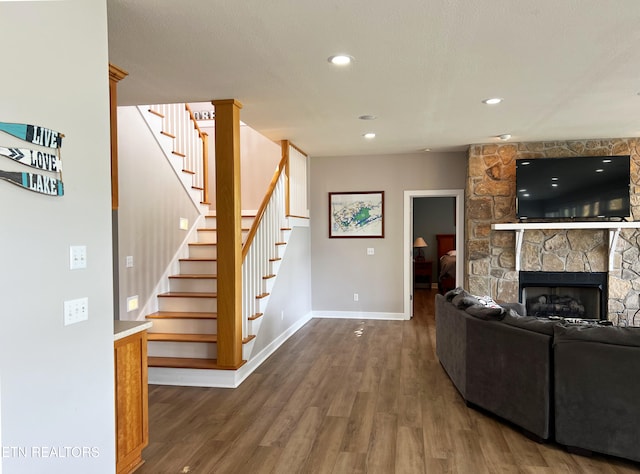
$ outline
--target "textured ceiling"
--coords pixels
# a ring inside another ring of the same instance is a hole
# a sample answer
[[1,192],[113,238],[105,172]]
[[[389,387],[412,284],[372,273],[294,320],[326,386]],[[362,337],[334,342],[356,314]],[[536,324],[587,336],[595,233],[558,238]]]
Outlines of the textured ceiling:
[[[130,73],[118,86],[119,105],[204,101],[233,98],[244,104],[240,119],[273,140],[288,139],[312,156],[417,152],[429,148],[435,151],[462,150],[470,144],[495,142],[495,136],[510,132],[512,141],[529,141],[638,136],[640,125],[640,0],[396,0],[108,0],[110,62]],[[326,59],[337,52],[351,54],[356,61],[348,68],[335,68]],[[486,106],[480,100],[496,96],[505,98],[502,105]],[[377,133],[375,140],[365,140],[361,135],[368,130]],[[358,120],[363,113],[379,117],[373,121]]]

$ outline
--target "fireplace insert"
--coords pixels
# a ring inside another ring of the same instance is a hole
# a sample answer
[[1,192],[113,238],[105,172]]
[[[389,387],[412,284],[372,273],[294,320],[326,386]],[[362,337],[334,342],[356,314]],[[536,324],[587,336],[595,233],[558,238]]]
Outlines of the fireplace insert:
[[540,317],[554,317],[607,320],[607,272],[519,272],[519,299],[526,307],[528,315]]

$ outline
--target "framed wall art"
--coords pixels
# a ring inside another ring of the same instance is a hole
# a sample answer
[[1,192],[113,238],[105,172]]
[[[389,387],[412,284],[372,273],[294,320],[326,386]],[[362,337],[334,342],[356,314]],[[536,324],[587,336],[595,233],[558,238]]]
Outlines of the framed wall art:
[[384,191],[376,191],[372,192],[329,192],[329,238],[384,238]]

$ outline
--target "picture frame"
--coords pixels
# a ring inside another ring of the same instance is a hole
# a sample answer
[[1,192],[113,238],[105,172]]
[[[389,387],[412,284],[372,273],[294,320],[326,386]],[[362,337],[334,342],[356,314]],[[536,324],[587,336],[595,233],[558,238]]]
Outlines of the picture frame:
[[384,191],[366,191],[362,192],[329,192],[329,238],[384,238]]

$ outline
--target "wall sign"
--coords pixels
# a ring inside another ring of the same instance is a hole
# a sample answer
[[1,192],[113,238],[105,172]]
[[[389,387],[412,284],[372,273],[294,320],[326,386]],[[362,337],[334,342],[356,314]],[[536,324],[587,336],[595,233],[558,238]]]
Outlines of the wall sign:
[[59,174],[59,178],[47,175],[28,172],[21,172],[0,170],[0,179],[37,193],[53,196],[64,196],[64,188],[62,180],[60,150],[64,135],[56,131],[35,125],[0,122],[0,130],[24,141],[43,147],[55,149],[55,154],[35,149],[26,148],[0,147],[0,154],[21,164],[45,171]]

